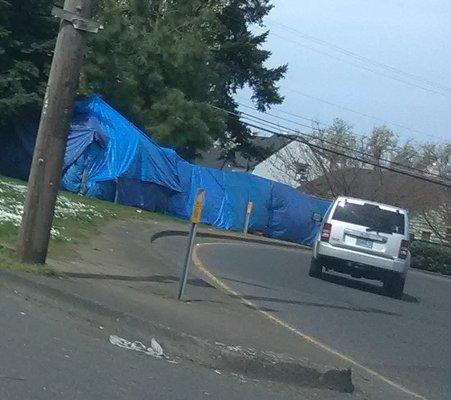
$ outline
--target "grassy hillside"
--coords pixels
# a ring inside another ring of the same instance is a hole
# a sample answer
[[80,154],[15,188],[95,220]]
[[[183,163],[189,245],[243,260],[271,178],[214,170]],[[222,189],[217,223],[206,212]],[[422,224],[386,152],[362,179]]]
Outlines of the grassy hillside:
[[[61,192],[58,197],[54,222],[51,234],[51,241],[50,246],[51,250],[63,250],[68,244],[73,245],[95,233],[100,225],[111,219],[130,219],[134,218],[160,220],[183,221],[162,215],[148,212],[131,207],[125,207],[109,202],[92,199],[66,192]],[[0,267],[17,267],[15,252],[15,247],[22,214],[26,191],[26,183],[24,182],[0,176]]]

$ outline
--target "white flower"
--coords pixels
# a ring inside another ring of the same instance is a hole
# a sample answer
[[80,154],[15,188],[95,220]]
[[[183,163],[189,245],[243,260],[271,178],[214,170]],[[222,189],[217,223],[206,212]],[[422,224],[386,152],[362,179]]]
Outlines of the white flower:
[[[0,179],[0,226],[5,223],[9,223],[16,227],[20,227],[23,211],[23,205],[27,189],[25,185],[7,182]],[[80,201],[73,201],[63,194],[60,194],[57,199],[55,210],[55,220],[79,219],[87,221],[103,218],[110,213],[107,211],[100,212],[95,206],[85,204]],[[71,239],[61,234],[61,230],[64,230],[64,227],[57,228],[53,227],[51,231],[51,236],[60,240],[70,241]],[[115,214],[111,213],[112,217]]]

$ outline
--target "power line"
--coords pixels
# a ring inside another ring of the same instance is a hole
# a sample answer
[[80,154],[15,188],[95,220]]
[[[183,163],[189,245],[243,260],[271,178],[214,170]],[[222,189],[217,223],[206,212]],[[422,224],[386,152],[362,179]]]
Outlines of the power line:
[[[314,139],[322,141],[324,143],[357,153],[363,156],[373,158],[377,160],[408,169],[439,178],[443,178],[441,175],[433,173],[414,167],[410,166],[391,160],[386,159],[381,157],[378,160],[375,156],[361,150],[351,148],[342,144],[330,141],[321,137],[306,133],[303,133],[288,127],[280,125],[256,116],[243,112],[240,113],[244,115],[249,119],[253,119],[265,124],[266,125],[278,127],[280,129],[282,128],[289,131]],[[236,116],[240,116],[236,113],[231,113]]]
[[[421,83],[417,83],[419,82],[413,78],[407,78],[411,80],[402,79],[403,74],[396,73],[402,78],[393,75],[395,68],[389,67],[394,69],[388,74],[362,64],[355,63],[318,49],[306,45],[296,40],[288,38],[273,32],[271,32],[272,35],[281,39],[312,51],[321,54],[339,61],[373,73],[405,84],[414,87],[421,89],[428,92],[440,95],[449,99],[451,99],[450,93],[446,93],[451,90],[445,87],[441,88],[437,88],[437,85],[425,84],[428,86],[424,86],[424,78]],[[361,63],[363,62],[363,56],[357,56],[357,55],[352,58],[362,58],[362,59],[357,61]],[[343,49],[342,55],[346,55],[347,50]],[[373,63],[373,67],[377,64]]]
[[[278,107],[277,112],[287,115],[291,116],[317,124],[326,126],[326,124],[322,123],[319,121],[311,117],[307,117],[302,115],[286,111],[279,108]],[[257,111],[262,112],[256,108],[252,106],[246,105],[243,104],[238,102],[238,104],[243,106],[249,108],[255,109]],[[247,101],[249,100],[245,97],[237,95],[235,95],[236,98]],[[269,112],[265,111],[263,112],[267,114],[271,115]]]
[[[238,102],[237,104],[242,107],[252,110],[257,111],[261,113],[272,117],[280,120],[294,124],[300,126],[305,127],[310,129],[319,130],[319,128],[315,128],[309,125],[299,123],[299,122],[289,119],[275,115],[271,113],[265,111],[263,112],[253,107],[246,105],[242,103]],[[313,124],[318,123],[318,124],[325,125],[325,124],[316,121],[312,120],[310,120]],[[241,113],[245,114],[244,112]]]
[[[403,129],[436,139],[445,140],[449,139],[440,136],[436,136],[408,127],[404,125],[392,122],[348,108],[316,97],[308,95],[296,90],[288,88],[282,88],[284,89],[324,103],[333,106],[343,109],[376,121],[381,121],[385,124],[396,126]],[[408,74],[419,79],[423,79],[412,74],[406,73],[399,69],[377,62],[365,57],[349,51],[345,49],[309,35],[308,35],[285,25],[283,26],[294,31],[299,35],[304,36],[335,48],[346,54],[375,63],[380,66],[383,66],[399,73]],[[242,22],[237,18],[227,13],[227,17],[239,22]],[[302,119],[312,120],[302,116],[291,114]],[[442,87],[446,90],[451,91],[451,89],[444,86]],[[298,42],[294,42],[301,46],[306,47]],[[451,96],[443,95],[447,97],[451,99]],[[289,40],[293,42],[294,40],[288,39]],[[284,25],[279,23],[275,24]],[[272,34],[277,36],[276,34],[272,33]],[[316,51],[318,50],[312,49]]]
[[339,61],[353,66],[366,71],[371,72],[377,75],[391,79],[408,85],[414,87],[418,88],[431,93],[440,95],[446,98],[451,99],[450,95],[434,89],[425,87],[418,84],[407,81],[387,74],[376,70],[372,68],[361,65],[351,62],[317,49],[302,44],[296,41],[282,36],[272,32],[272,35],[284,40],[295,44],[299,46],[320,54],[324,55],[328,57]]
[[[433,138],[447,141],[449,139],[441,136],[429,134],[401,124],[383,119],[373,115],[367,114],[327,100],[304,93],[298,90],[285,87],[282,87],[283,90],[286,90],[328,105],[359,115],[374,121],[378,121],[386,125],[396,126],[401,129]],[[274,109],[279,113],[280,113],[311,122],[312,123],[327,127],[328,125],[316,119],[304,116],[299,114],[286,111],[279,108]],[[285,119],[265,111],[264,113],[275,118],[286,120],[286,122],[297,123],[291,120]],[[251,108],[259,112],[263,112],[254,107],[238,102],[238,104],[246,108]],[[236,95],[237,99],[248,100],[244,97]]]
[[397,74],[402,75],[411,79],[422,82],[438,89],[451,92],[451,88],[414,74],[404,71],[400,69],[378,61],[376,61],[370,58],[344,48],[327,41],[305,33],[294,28],[271,19],[269,19],[272,23],[292,32],[296,33],[297,37],[301,37],[305,39],[334,50],[340,53],[353,58],[387,70]]
[[[348,150],[354,153],[360,154],[361,156],[368,157],[372,158],[380,162],[384,162],[401,167],[407,169],[415,171],[435,177],[442,178],[439,174],[431,173],[415,167],[410,166],[380,157],[378,160],[375,156],[358,149],[354,149],[342,144],[330,141],[320,137],[305,133],[302,133],[296,130],[286,127],[281,126],[276,124],[251,115],[246,113],[243,113],[247,119],[250,119],[252,123],[256,120],[265,125],[273,128],[274,126],[280,129],[282,128],[287,131],[293,132],[300,135],[305,136],[309,138],[319,140],[324,143],[340,148],[344,150]],[[254,119],[254,121],[251,120]]]
[[[308,95],[290,88],[284,88],[284,89],[321,102],[363,116],[372,120],[381,121],[385,124],[396,126],[403,129],[433,138],[443,140],[449,140],[441,136],[435,136],[406,126],[398,123],[392,122],[367,114],[325,100]],[[357,54],[345,49],[309,35],[277,22],[275,23],[278,24],[294,31],[299,35],[328,45],[336,48],[345,53],[373,62],[371,59]],[[410,75],[415,78],[415,75],[407,73],[399,69],[374,61],[376,63],[387,68]],[[238,18],[227,13],[227,17],[236,21],[241,22]],[[298,117],[305,120],[305,117],[281,111],[283,113]],[[443,89],[451,91],[451,89],[443,86]],[[306,47],[298,42],[297,42],[301,46]],[[272,32],[273,35],[277,35]],[[419,77],[417,78],[424,79]],[[450,98],[449,96],[445,96]]]
[[[248,109],[267,115],[271,117],[300,126],[308,128],[320,132],[324,130],[313,126],[309,126],[304,124],[302,124],[296,121],[275,115],[266,111],[261,111],[254,107],[238,102],[237,104]],[[326,124],[317,120],[304,117],[301,118],[305,119],[319,126],[323,126],[327,129],[329,126]],[[281,110],[276,110],[279,112],[297,117],[301,117],[297,114],[289,113]],[[369,137],[365,135],[361,134],[355,134],[363,139],[368,139]],[[398,146],[394,146],[393,149],[396,150],[403,150],[403,148]],[[290,128],[285,127],[286,130]]]
[[[350,159],[361,162],[361,163],[374,166],[379,168],[415,178],[442,186],[451,188],[451,184],[445,182],[440,180],[431,179],[426,176],[420,176],[405,170],[401,170],[380,164],[380,163],[361,158],[334,150],[320,145],[310,143],[305,139],[300,136],[301,135],[310,136],[306,133],[296,131],[296,135],[292,135],[281,133],[260,125],[255,125],[257,124],[244,121],[241,121],[243,124],[277,136],[287,138],[293,141],[296,141],[304,144],[311,148],[315,148]],[[232,112],[216,106],[210,105],[212,107],[224,111],[229,114],[240,117],[240,114]],[[413,168],[404,166],[408,169],[412,169]],[[270,122],[265,121],[267,125]],[[423,173],[426,172],[419,170]],[[374,156],[369,155],[370,157]]]
[[[411,83],[386,74],[382,74],[378,71],[367,68],[361,65],[351,64],[357,67],[366,69],[370,71],[378,74],[422,89],[428,91],[450,98],[445,92],[451,92],[451,88],[445,86],[411,73],[406,72],[400,69],[371,59],[326,41],[307,34],[296,29],[273,20],[269,19],[272,23],[292,32],[296,33],[297,37],[301,37],[306,40],[308,40],[320,45],[327,47],[344,55],[353,58],[362,63],[366,63],[398,75],[403,76],[413,81],[420,82],[434,88],[443,91],[440,92]],[[334,56],[304,45],[299,42],[292,39],[285,38],[272,32],[272,35],[277,36],[285,40],[290,41],[299,45],[337,59],[343,62],[348,62]],[[228,12],[227,17],[236,21],[240,22],[242,21]],[[263,29],[263,25],[258,25],[255,27]]]
[[397,123],[386,120],[370,114],[364,113],[342,105],[317,97],[311,95],[300,91],[299,90],[286,87],[283,86],[282,89],[295,93],[299,95],[334,107],[356,114],[367,118],[375,121],[379,121],[385,124],[394,126],[429,137],[442,140],[450,140],[442,136],[432,135],[416,129]]
[[[304,124],[300,124],[299,122],[293,120],[278,116],[266,111],[261,111],[256,108],[252,106],[250,106],[240,102],[236,103],[242,107],[256,111],[283,121],[314,129],[312,127]],[[326,126],[328,125],[317,120],[311,118],[305,117],[280,110],[276,110],[279,112],[289,115],[311,122],[311,123]]]
[[386,166],[353,156],[342,153],[338,151],[326,148],[322,146],[317,145],[309,143],[304,139],[300,138],[299,136],[283,134],[254,124],[248,123],[244,123],[248,126],[253,127],[280,137],[284,137],[307,145],[307,146],[319,149],[329,153],[335,154],[340,156],[370,165],[386,170],[408,176],[417,179],[449,188],[451,188],[451,184],[433,179],[423,176],[419,176],[415,174],[403,170],[399,170]]

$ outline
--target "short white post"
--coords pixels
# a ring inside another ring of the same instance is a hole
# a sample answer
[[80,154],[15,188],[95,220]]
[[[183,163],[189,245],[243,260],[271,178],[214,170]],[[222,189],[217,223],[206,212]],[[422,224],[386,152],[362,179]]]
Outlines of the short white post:
[[253,204],[252,202],[248,202],[246,209],[246,212],[244,226],[243,232],[245,236],[246,235],[248,234],[249,225],[250,221],[250,217],[253,209]]

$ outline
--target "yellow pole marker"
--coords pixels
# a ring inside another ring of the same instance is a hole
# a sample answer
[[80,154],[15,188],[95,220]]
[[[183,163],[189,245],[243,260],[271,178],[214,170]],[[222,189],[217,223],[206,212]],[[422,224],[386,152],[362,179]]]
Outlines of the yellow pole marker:
[[205,195],[205,193],[204,189],[198,189],[197,192],[193,207],[193,209],[191,217],[191,221],[194,225],[195,224],[199,223],[201,219],[202,208]]
[[189,266],[192,258],[193,249],[196,236],[197,228],[197,224],[201,221],[202,208],[205,195],[205,189],[198,189],[196,195],[193,207],[191,218],[191,226],[189,236],[189,242],[184,264],[184,266],[180,281],[180,285],[178,295],[178,300],[181,300],[184,294],[185,289],[189,270]]

